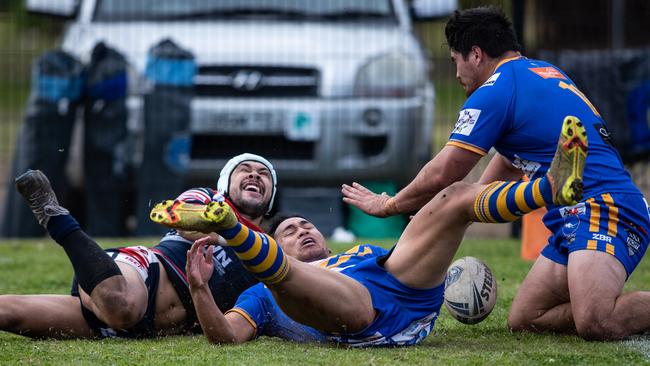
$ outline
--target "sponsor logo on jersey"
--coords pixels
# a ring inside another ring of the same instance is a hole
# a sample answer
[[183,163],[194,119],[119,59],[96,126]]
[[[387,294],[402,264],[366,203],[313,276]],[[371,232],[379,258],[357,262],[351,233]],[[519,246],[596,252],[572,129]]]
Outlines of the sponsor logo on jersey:
[[584,203],[580,203],[578,204],[573,206],[565,207],[560,208],[560,213],[563,218],[564,218],[571,215],[572,216],[583,215],[586,211],[586,207]]
[[232,260],[228,255],[224,248],[219,245],[214,247],[213,257],[214,259],[213,264],[215,269],[219,274],[223,276],[226,271],[226,267],[231,264]]
[[629,231],[627,235],[626,242],[629,256],[632,256],[638,253],[641,245],[641,238],[637,233],[630,231]]
[[496,81],[499,77],[501,73],[495,73],[484,83],[481,86],[481,87],[490,86],[494,85]]
[[536,68],[530,68],[529,70],[541,77],[545,79],[553,78],[556,79],[566,79],[566,78],[560,71],[553,67],[538,67]]
[[529,160],[523,159],[515,153],[514,158],[515,158],[512,164],[515,168],[522,170],[526,175],[526,176],[530,178],[541,168],[541,164],[537,162]]
[[127,262],[134,267],[139,270],[144,270],[145,268],[142,263],[139,262],[139,261],[132,257],[129,256],[125,256],[121,259],[125,262]]
[[477,122],[482,110],[477,109],[464,109],[459,112],[458,122],[457,120],[454,130],[453,129],[452,134],[459,134],[469,136]]
[[596,233],[592,233],[592,239],[599,241],[601,241],[612,244],[612,237],[604,234]]

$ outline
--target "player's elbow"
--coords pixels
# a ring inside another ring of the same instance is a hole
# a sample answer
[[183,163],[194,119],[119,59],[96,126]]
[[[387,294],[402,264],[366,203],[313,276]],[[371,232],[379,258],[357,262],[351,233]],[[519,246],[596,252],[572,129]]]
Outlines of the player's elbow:
[[216,345],[229,344],[236,344],[243,343],[247,340],[242,336],[238,336],[232,329],[225,329],[222,327],[211,327],[207,329],[204,329],[204,333],[209,342]]
[[212,334],[206,334],[207,340],[208,338],[209,343],[217,345],[239,344],[244,343],[249,340],[243,337],[239,337],[235,334],[214,333]]
[[418,186],[416,187],[419,193],[426,194],[430,194],[433,192],[437,192],[448,186],[450,184],[454,182],[449,179],[449,175],[445,174],[441,169],[429,169],[426,173],[426,179],[422,180]]

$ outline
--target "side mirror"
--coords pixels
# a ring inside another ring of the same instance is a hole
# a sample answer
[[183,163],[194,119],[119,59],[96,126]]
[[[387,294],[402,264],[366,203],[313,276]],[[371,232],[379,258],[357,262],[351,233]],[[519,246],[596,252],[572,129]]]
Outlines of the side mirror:
[[454,11],[458,9],[458,0],[412,0],[411,5],[411,14],[414,20],[418,21],[435,20],[450,16]]
[[33,13],[40,14],[69,19],[74,18],[77,12],[79,0],[26,0],[25,6],[28,12]]

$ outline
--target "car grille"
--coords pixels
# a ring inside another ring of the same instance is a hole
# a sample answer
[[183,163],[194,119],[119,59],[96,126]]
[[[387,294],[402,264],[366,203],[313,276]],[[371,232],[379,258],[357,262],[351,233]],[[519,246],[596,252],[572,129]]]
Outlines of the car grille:
[[239,66],[200,66],[194,80],[196,96],[237,97],[306,97],[317,96],[320,76],[317,70],[309,68],[278,67],[237,65]]
[[248,136],[242,135],[238,136],[218,135],[194,135],[192,138],[191,159],[229,159],[233,156],[241,154],[243,149],[247,152],[257,154],[271,160],[275,159],[292,160],[313,160],[315,152],[315,142],[307,141],[292,141],[283,136]]

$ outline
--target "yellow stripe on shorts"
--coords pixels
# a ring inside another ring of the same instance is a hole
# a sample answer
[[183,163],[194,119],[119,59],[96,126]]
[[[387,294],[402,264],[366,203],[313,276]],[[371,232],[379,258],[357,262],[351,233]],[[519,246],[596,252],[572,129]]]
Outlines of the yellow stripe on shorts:
[[608,226],[608,235],[614,237],[617,235],[617,226],[619,221],[618,216],[619,208],[615,206],[613,197],[609,194],[603,194],[602,196],[603,200],[607,205],[609,211]]
[[587,249],[592,250],[597,250],[597,241],[595,240],[588,240],[587,243]]
[[592,232],[597,232],[599,231],[600,223],[600,208],[599,204],[595,202],[593,198],[589,198],[586,202],[588,202],[590,206],[590,222],[589,231]]

